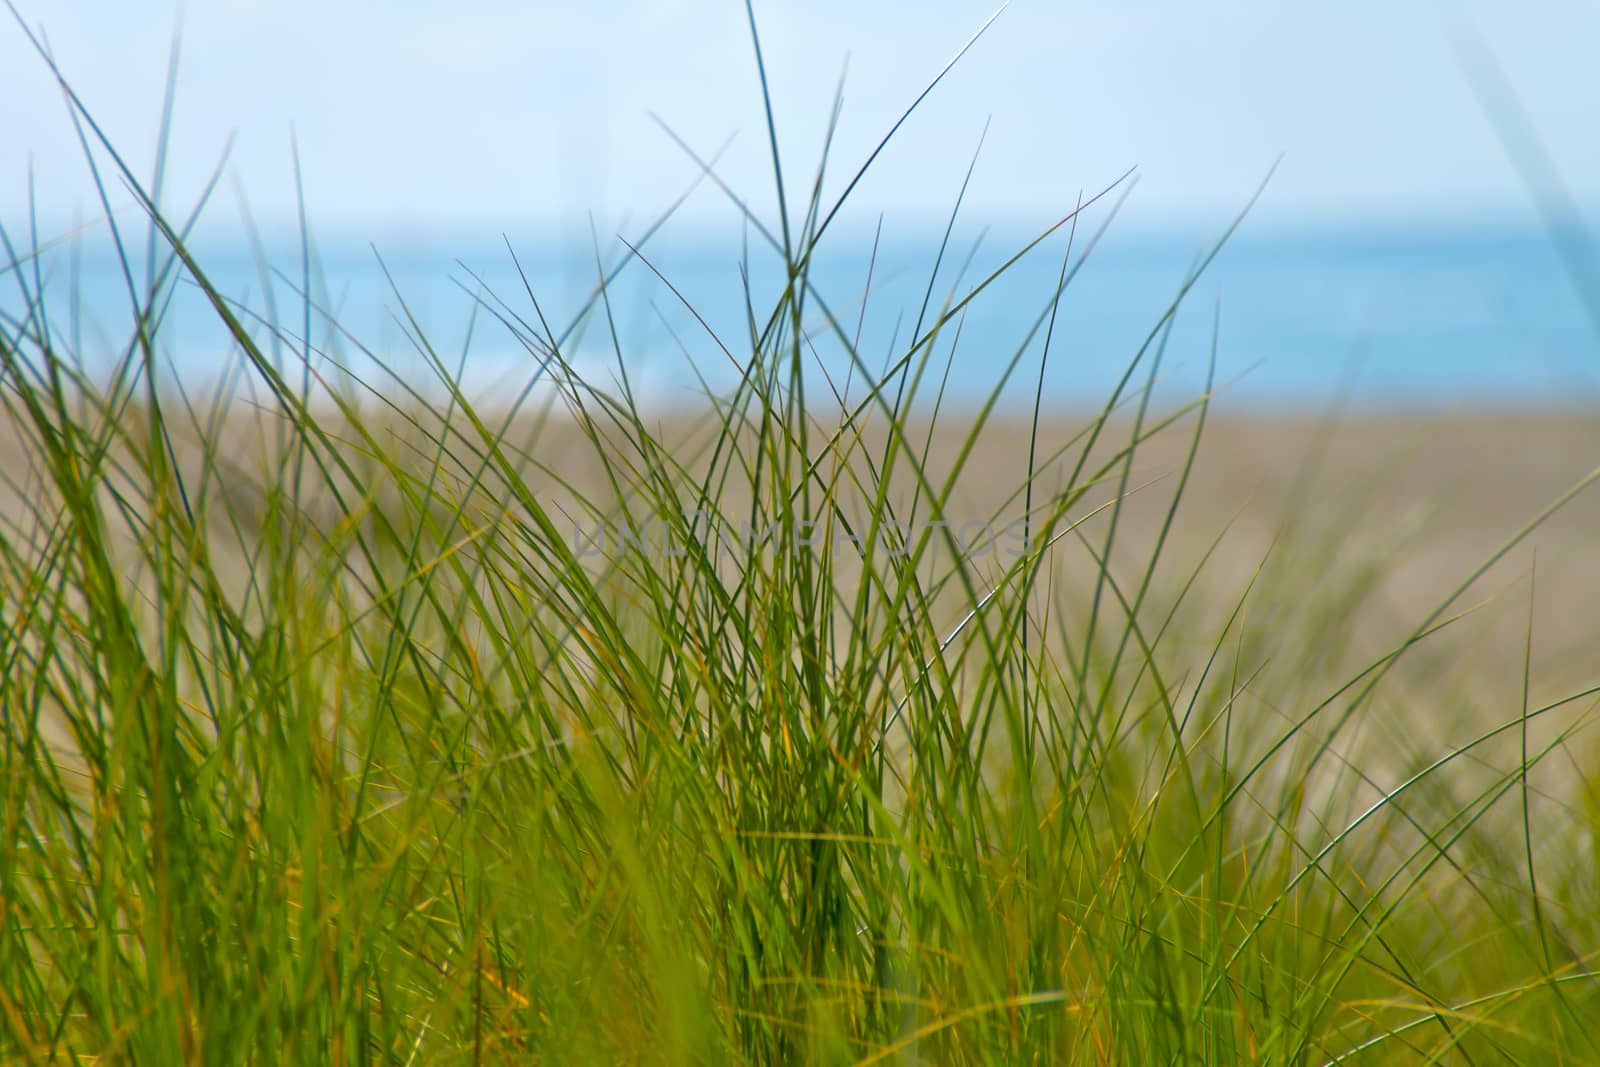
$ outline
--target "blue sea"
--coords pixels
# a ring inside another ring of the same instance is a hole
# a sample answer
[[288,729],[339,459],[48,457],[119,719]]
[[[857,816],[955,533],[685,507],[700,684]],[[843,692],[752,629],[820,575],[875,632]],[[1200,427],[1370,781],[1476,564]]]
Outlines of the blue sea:
[[[1583,409],[1600,399],[1600,292],[1584,268],[1589,251],[1575,232],[1392,226],[1237,232],[1190,286],[1167,331],[1167,311],[1218,235],[1107,232],[1092,246],[1081,228],[1045,355],[1046,322],[1067,247],[1063,228],[974,296],[974,289],[1030,239],[1023,233],[957,230],[939,259],[942,232],[829,233],[812,267],[805,314],[807,391],[864,397],[867,373],[878,377],[921,335],[946,318],[929,345],[916,399],[970,409],[996,392],[1003,408],[1031,407],[1044,365],[1042,397],[1049,409],[1097,408],[1135,360],[1134,388],[1143,386],[1153,365],[1157,402],[1178,404],[1203,392],[1213,362],[1217,405],[1231,411]],[[439,384],[416,335],[476,394],[511,398],[539,374],[540,359],[518,336],[564,335],[563,355],[592,382],[614,388],[624,375],[642,405],[666,408],[693,403],[702,391],[729,389],[751,349],[751,307],[762,324],[783,284],[780,259],[753,233],[667,231],[648,242],[608,288],[609,305],[579,316],[600,273],[592,243],[516,234],[321,242],[312,255],[309,348],[317,372],[329,381],[346,374],[388,392],[399,378],[426,394]],[[126,282],[105,240],[56,246],[20,269],[31,285],[38,270],[54,330],[92,373],[103,373],[126,347],[131,331]],[[297,372],[307,348],[303,262],[292,241],[278,241],[259,257],[246,245],[207,240],[196,248],[210,281],[237,303],[267,350]],[[179,278],[157,337],[164,362],[192,388],[211,388],[239,363],[238,352],[194,284]],[[24,305],[12,268],[0,308],[14,318]],[[618,239],[599,248],[607,270],[628,252]],[[134,273],[141,282],[147,265],[143,240],[133,247]],[[841,334],[857,349],[863,366],[853,366]]]

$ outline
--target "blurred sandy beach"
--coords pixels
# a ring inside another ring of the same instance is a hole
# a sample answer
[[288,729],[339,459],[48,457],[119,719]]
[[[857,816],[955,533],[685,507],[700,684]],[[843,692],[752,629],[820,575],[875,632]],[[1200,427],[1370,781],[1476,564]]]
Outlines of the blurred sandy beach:
[[[1200,577],[1187,595],[1229,606],[1261,565],[1316,569],[1278,587],[1361,597],[1357,611],[1338,625],[1369,652],[1405,633],[1525,524],[1600,464],[1600,419],[1563,416],[1386,416],[1321,422],[1232,415],[1209,420],[1161,562],[1162,587],[1179,588],[1197,566]],[[1485,628],[1472,666],[1508,685],[1519,681],[1529,618],[1529,579],[1536,574],[1532,609],[1535,679],[1553,686],[1583,682],[1600,648],[1600,486],[1575,498],[1496,565],[1456,606],[1480,606],[1462,626]],[[971,520],[1001,525],[1019,518],[1031,427],[1014,419],[991,422],[979,435],[945,511],[952,525]],[[1135,452],[1112,563],[1130,574],[1144,562],[1171,504],[1194,428],[1192,416],[1154,435]],[[561,478],[580,491],[602,494],[606,489],[594,445],[564,418],[512,430],[530,460],[526,478],[548,496]],[[39,527],[27,509],[43,499],[37,455],[29,457],[12,422],[0,424],[0,452],[6,473],[0,496],[10,539],[27,540]],[[1035,509],[1061,485],[1078,453],[1077,445],[1052,464],[1044,461],[1089,421],[1058,416],[1039,427]],[[250,506],[252,455],[259,431],[240,424],[238,451],[225,455],[225,500]],[[957,417],[947,417],[929,438],[928,477],[941,485],[968,433]],[[1108,423],[1095,456],[1109,457],[1127,438],[1126,422]],[[1053,550],[1068,573],[1088,556],[1070,540]],[[1107,479],[1072,514],[1074,518],[1111,498],[1116,480]],[[663,441],[704,439],[697,429],[684,423],[658,429]],[[1094,539],[1109,514],[1101,511],[1082,527]],[[920,450],[925,429],[911,435]],[[897,493],[912,484],[901,475]]]

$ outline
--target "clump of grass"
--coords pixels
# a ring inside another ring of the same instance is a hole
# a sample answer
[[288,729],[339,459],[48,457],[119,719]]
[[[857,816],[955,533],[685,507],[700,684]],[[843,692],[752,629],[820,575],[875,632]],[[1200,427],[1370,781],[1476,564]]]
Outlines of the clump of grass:
[[[1210,397],[1164,412],[1150,395],[1185,285],[1101,410],[1059,440],[1038,420],[991,517],[1025,521],[1016,553],[974,553],[951,505],[979,473],[968,469],[1007,378],[1033,373],[1067,325],[1055,313],[1087,246],[1075,211],[1016,254],[1060,254],[1062,271],[986,397],[950,415],[939,362],[957,351],[963,311],[1014,263],[936,306],[932,299],[884,372],[809,273],[837,210],[819,173],[798,212],[777,168],[778,228],[734,202],[786,281],[771,308],[750,307],[748,335],[705,339],[740,375],[699,417],[663,428],[641,412],[625,375],[607,389],[573,371],[570,338],[547,325],[536,301],[484,297],[483,308],[527,348],[547,403],[488,404],[465,393],[447,357],[413,332],[436,377],[427,389],[334,378],[306,329],[257,320],[215,289],[184,235],[68,94],[86,140],[147,208],[155,241],[145,285],[121,229],[134,320],[124,357],[107,377],[90,372],[53,321],[37,257],[5,240],[25,312],[0,330],[0,388],[11,445],[0,581],[0,1047],[7,1062],[1065,1062],[1585,1061],[1597,1058],[1595,800],[1582,783],[1540,776],[1585,721],[1593,689],[1544,706],[1433,708],[1403,658],[1442,639],[1461,595],[1417,607],[1411,628],[1359,670],[1335,676],[1361,589],[1329,594],[1314,560],[1265,567],[1219,610],[1190,598],[1207,559],[1171,560]],[[176,284],[198,285],[235,341],[239,371],[202,399],[163,369],[156,342],[166,298]],[[1414,754],[1372,749],[1355,728],[1373,714],[1436,716]],[[1155,436],[1187,440],[1175,477],[1151,484],[1135,462]],[[846,354],[855,388],[808,371],[821,343]],[[584,319],[611,337],[606,272]],[[657,531],[659,537],[582,542],[573,529]],[[731,545],[705,535],[704,515],[752,535]],[[650,229],[615,269],[649,270]],[[1130,536],[1129,509],[1160,494],[1153,519]],[[1537,805],[1541,782],[1573,803]]]

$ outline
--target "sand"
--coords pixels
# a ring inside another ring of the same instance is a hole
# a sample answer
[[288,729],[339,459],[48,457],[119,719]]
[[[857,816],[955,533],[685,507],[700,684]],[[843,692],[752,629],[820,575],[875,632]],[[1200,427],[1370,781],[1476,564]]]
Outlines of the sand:
[[[1266,417],[1215,417],[1208,423],[1161,569],[1160,589],[1172,596],[1222,530],[1228,530],[1189,596],[1221,608],[1232,605],[1266,558],[1287,577],[1262,585],[1257,597],[1326,598],[1324,625],[1354,634],[1351,656],[1375,653],[1419,623],[1522,526],[1600,464],[1600,418],[1530,415],[1347,417],[1335,424]],[[1470,668],[1510,694],[1519,686],[1530,617],[1536,682],[1540,690],[1574,689],[1600,672],[1600,486],[1574,499],[1479,580],[1457,606],[1482,605],[1459,629],[1472,631],[1471,658],[1442,661],[1441,671]],[[1121,516],[1113,572],[1132,583],[1170,505],[1192,426],[1185,421],[1141,448],[1128,478],[1133,491]],[[1006,498],[1024,479],[1030,427],[1011,420],[984,429],[946,510],[949,521],[1021,519],[1022,502]],[[37,457],[28,457],[14,424],[0,424],[0,455],[7,477],[0,490],[3,536],[16,542],[33,526],[22,501],[40,501]],[[548,425],[532,446],[533,457],[581,488],[601,486],[590,446],[572,426]],[[966,434],[958,420],[950,420],[936,432],[929,467],[941,481]],[[1039,432],[1042,456],[1077,432],[1084,420],[1057,416]],[[1036,502],[1061,485],[1076,449],[1063,461],[1043,466],[1036,482]],[[1083,547],[1067,542],[1057,548],[1066,579],[1091,573]],[[230,431],[229,461],[247,473],[255,434]],[[236,500],[250,497],[245,472],[230,489]],[[1108,429],[1107,440],[1125,441],[1125,425]],[[1104,514],[1085,528],[1104,535]],[[673,439],[686,433],[680,424],[662,431]],[[1109,500],[1110,487],[1101,487],[1092,500]],[[560,496],[552,482],[540,494]]]

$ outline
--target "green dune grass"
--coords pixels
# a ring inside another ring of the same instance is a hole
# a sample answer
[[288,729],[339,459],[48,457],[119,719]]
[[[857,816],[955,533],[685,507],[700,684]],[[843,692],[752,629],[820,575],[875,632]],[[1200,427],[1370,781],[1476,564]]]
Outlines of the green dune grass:
[[[1211,398],[1162,411],[1150,395],[1184,287],[1099,413],[1008,430],[1020,446],[999,464],[981,445],[1001,416],[942,395],[941,369],[984,282],[931,306],[889,366],[858,352],[850,383],[806,391],[814,323],[853,353],[851,331],[808,285],[808,262],[835,220],[830,180],[777,186],[781,227],[747,214],[753,255],[780,257],[789,285],[722,346],[742,384],[669,425],[642,414],[626,379],[603,388],[572,371],[567,338],[527,293],[481,309],[525,344],[547,390],[492,405],[459,389],[452,356],[419,339],[436,374],[426,387],[359,381],[301,340],[304,324],[260,321],[213,288],[158,191],[126,168],[73,100],[103,190],[127,182],[149,213],[152,255],[122,226],[132,307],[124,360],[107,375],[86,370],[47,311],[33,234],[7,233],[8,276],[29,310],[0,328],[7,504],[0,522],[0,1062],[13,1063],[1557,1063],[1597,1062],[1600,796],[1582,778],[1594,687],[1535,702],[1532,639],[1491,661],[1453,645],[1473,582],[1596,475],[1525,519],[1441,597],[1409,604],[1396,632],[1361,631],[1363,578],[1287,543],[1236,579],[1211,579],[1213,538],[1186,528],[1184,502]],[[194,282],[236,341],[236,371],[198,398],[154,356],[166,293]],[[1060,338],[1055,295],[1018,332],[1008,375],[1031,380]],[[1073,214],[1017,254],[1060,256],[1067,287],[1089,241]],[[612,336],[603,283],[586,313],[591,335]],[[975,546],[958,527],[978,518],[1011,538]],[[718,544],[695,516],[761,536]],[[1366,725],[1416,723],[1409,750]],[[1140,461],[1158,441],[1177,461],[1155,474]],[[653,530],[595,545],[574,530]],[[650,229],[623,262],[647,271]]]

